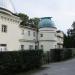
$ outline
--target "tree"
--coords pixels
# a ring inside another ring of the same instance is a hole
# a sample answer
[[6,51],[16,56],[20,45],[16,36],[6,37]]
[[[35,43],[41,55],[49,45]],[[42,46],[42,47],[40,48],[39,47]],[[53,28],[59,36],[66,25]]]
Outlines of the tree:
[[29,16],[25,14],[21,13],[18,14],[18,15],[21,19],[22,21],[20,25],[21,27],[28,26],[35,28],[39,29],[38,28],[38,24],[40,20],[39,18],[30,18],[29,20]]
[[73,41],[72,37],[68,36],[69,35],[64,34],[64,47],[67,48],[73,48]]
[[64,47],[69,48],[75,48],[75,22],[72,23],[72,28],[67,30],[67,35],[64,35]]
[[40,19],[38,18],[33,18],[34,24],[37,29],[38,27],[38,26]]
[[22,26],[27,26],[28,25],[29,17],[28,15],[21,13],[19,13],[18,16],[20,17],[22,21],[20,25],[20,26],[24,27]]
[[35,27],[38,31],[38,26],[40,19],[38,18],[32,18],[31,17],[30,22],[32,26],[33,27]]
[[75,20],[72,25],[72,28],[75,29]]

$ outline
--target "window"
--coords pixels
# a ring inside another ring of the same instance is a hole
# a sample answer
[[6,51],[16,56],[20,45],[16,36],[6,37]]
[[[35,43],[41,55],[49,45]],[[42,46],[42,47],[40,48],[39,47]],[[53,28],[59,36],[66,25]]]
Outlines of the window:
[[43,37],[43,34],[40,34],[40,37]]
[[24,50],[24,45],[21,45],[21,50]]
[[32,50],[33,49],[33,45],[29,45],[29,49]]
[[7,44],[0,44],[0,46],[7,46]]
[[24,30],[22,30],[22,35],[24,35]]
[[7,32],[7,26],[6,25],[2,25],[2,32]]
[[33,36],[35,37],[35,32],[33,32]]
[[28,31],[28,36],[30,36],[30,31]]
[[41,49],[43,49],[43,45],[41,45]]
[[0,44],[0,51],[6,51],[7,49],[7,44]]

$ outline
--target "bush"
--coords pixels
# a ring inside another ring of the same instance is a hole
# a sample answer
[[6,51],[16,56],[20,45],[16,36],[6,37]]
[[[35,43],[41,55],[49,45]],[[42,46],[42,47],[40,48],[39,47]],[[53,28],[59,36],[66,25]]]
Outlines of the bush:
[[43,64],[47,64],[51,62],[51,60],[50,51],[46,51],[48,52],[43,53]]
[[70,49],[65,49],[64,52],[64,60],[69,59],[72,57],[72,50]]
[[17,72],[21,71],[26,70],[26,71],[31,69],[40,67],[42,65],[41,58],[42,60],[42,55],[43,51],[41,50],[28,50],[26,51],[13,51],[9,52],[11,51],[7,52],[0,52],[0,73],[7,73],[12,72],[16,72],[19,71]]
[[72,50],[70,49],[64,48],[66,49],[51,49],[51,61],[54,62],[65,60],[70,59],[72,56]]

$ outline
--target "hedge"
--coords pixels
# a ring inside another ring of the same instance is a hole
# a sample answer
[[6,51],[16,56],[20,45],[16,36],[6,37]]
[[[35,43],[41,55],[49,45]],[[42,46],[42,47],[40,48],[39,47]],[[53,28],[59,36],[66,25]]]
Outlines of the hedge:
[[72,49],[66,48],[62,48],[64,49],[51,49],[50,53],[51,51],[51,61],[54,62],[66,60],[72,58]]
[[0,52],[0,75],[2,74],[2,75],[6,74],[5,75],[7,74],[8,75],[7,73],[9,73],[9,74],[10,75],[10,73],[14,72],[24,71],[22,70],[26,71],[31,69],[40,67],[42,65],[41,58],[42,60],[42,55],[43,51],[41,50],[26,50],[28,51],[24,50],[26,51],[14,51],[4,52]]

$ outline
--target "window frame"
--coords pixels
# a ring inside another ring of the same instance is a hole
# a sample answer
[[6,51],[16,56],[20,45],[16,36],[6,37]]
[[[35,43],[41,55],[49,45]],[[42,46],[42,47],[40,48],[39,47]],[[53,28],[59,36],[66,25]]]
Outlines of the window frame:
[[36,33],[34,31],[33,34],[34,38],[36,35]]
[[29,45],[29,50],[33,50],[33,45]]
[[41,49],[45,48],[43,47],[45,46],[41,45]]
[[24,50],[24,45],[21,45],[21,50]]
[[40,37],[43,37],[43,34],[40,34]]
[[1,27],[1,31],[5,33],[7,32],[7,25],[2,25]]
[[24,30],[22,30],[22,35],[24,35]]
[[30,31],[28,31],[28,36],[30,36]]

